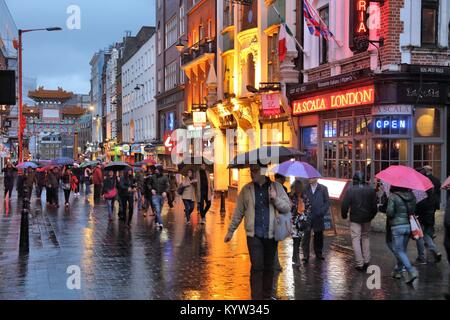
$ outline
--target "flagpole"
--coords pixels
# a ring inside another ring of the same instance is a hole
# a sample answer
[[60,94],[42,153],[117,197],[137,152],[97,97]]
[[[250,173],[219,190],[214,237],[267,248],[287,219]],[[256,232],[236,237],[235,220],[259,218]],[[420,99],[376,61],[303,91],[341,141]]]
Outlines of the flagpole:
[[[313,11],[313,12],[320,21],[323,24],[329,28],[328,26],[323,20],[320,16],[320,15],[317,11],[311,4],[308,0],[304,0],[307,1],[310,7]],[[332,35],[332,39],[334,40],[338,47],[343,47],[343,45],[338,42],[335,37],[333,33]]]
[[[295,41],[296,43],[300,48],[303,53],[307,56],[309,56],[305,51],[303,47],[299,42],[297,38],[288,33],[288,35],[292,37]],[[271,6],[280,19],[282,24],[283,23],[286,24],[286,27],[289,31],[290,30],[285,22],[281,16],[279,12],[275,7],[273,4]]]

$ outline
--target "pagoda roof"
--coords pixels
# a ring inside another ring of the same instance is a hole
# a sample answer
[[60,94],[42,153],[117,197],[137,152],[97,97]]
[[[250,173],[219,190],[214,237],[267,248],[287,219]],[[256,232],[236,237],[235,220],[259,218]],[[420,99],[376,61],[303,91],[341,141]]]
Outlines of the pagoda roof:
[[62,108],[61,109],[61,113],[64,115],[76,115],[80,116],[84,114],[85,114],[86,110],[83,108],[76,106],[66,106]]
[[36,100],[67,100],[73,97],[73,92],[69,92],[64,90],[60,87],[59,86],[57,90],[50,90],[46,89],[42,86],[37,89],[38,90],[32,91],[31,90],[28,94],[29,97]]

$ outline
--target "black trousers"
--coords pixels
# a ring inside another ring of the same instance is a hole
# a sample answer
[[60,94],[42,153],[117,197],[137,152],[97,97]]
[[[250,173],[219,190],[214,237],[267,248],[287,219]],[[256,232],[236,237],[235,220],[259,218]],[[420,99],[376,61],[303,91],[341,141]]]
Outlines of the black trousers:
[[123,196],[125,197],[121,197],[121,201],[122,209],[121,211],[122,215],[121,219],[126,220],[127,216],[127,208],[128,210],[128,217],[127,224],[131,224],[133,213],[134,201],[133,196]]
[[94,187],[94,201],[99,201],[101,196],[102,185],[95,184]]
[[171,190],[167,192],[168,200],[168,204],[170,208],[173,208],[174,207],[174,203],[176,198],[176,191],[172,190]]
[[44,186],[42,185],[37,184],[36,187],[36,196],[37,198],[41,198],[42,194],[42,193]]
[[65,204],[68,204],[69,202],[70,197],[71,189],[64,189]]
[[294,263],[298,263],[299,261],[300,249],[302,238],[298,237],[294,238],[293,239],[293,253],[292,260]]
[[314,251],[316,256],[322,256],[323,248],[323,231],[314,231],[311,229],[307,229],[309,230],[305,230],[305,231],[302,243],[303,254],[305,259],[309,259],[310,253],[310,249],[311,233],[314,232],[314,239],[313,243],[314,247]]
[[274,274],[274,261],[278,243],[273,239],[264,239],[257,237],[247,237],[247,242],[251,263],[250,283],[252,299],[257,300],[271,299],[272,295]]
[[198,203],[199,212],[200,212],[202,218],[205,218],[207,213],[209,210],[211,206],[211,201],[208,200],[208,195],[203,193],[202,193],[200,197],[200,201]]
[[9,193],[9,198],[11,198],[14,186],[13,185],[9,185],[7,187],[5,184],[4,191],[4,195],[6,198],[6,194]]
[[450,264],[450,225],[446,225],[445,227],[445,231],[444,246],[446,250],[447,256],[447,258]]

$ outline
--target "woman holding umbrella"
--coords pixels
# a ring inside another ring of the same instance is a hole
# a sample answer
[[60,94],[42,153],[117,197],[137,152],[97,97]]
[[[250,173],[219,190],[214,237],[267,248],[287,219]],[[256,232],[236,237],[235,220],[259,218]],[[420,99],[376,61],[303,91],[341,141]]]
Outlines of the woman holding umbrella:
[[183,201],[185,209],[186,224],[190,225],[190,218],[192,213],[194,209],[195,199],[195,185],[198,181],[194,179],[194,173],[192,169],[189,169],[186,174],[182,182],[178,191]]
[[114,202],[117,195],[117,191],[116,187],[117,183],[117,179],[114,171],[108,171],[108,175],[104,181],[102,192],[102,196],[106,201],[107,204],[109,221],[113,221]]
[[[123,177],[121,177],[119,187],[119,196],[122,206],[122,214],[120,218],[122,221],[127,223],[127,227],[130,228],[133,214],[134,200],[134,193],[136,190],[137,185],[136,184],[133,175],[133,170],[129,167],[124,173]],[[127,208],[128,210],[128,220],[127,217]]]
[[72,172],[66,166],[63,168],[62,175],[62,187],[64,192],[65,202],[65,207],[68,208],[69,208],[70,204],[69,202],[70,198],[70,195],[72,187],[71,185],[72,181]]

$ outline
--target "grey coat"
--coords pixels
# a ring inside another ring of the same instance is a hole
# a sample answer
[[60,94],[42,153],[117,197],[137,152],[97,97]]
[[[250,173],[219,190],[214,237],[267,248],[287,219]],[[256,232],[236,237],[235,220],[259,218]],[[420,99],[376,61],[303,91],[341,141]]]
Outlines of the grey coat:
[[304,192],[306,196],[309,200],[311,205],[311,226],[314,231],[324,231],[325,229],[324,217],[328,214],[330,207],[330,203],[328,191],[327,187],[318,183],[317,189],[313,195],[312,191],[311,186],[308,186]]

